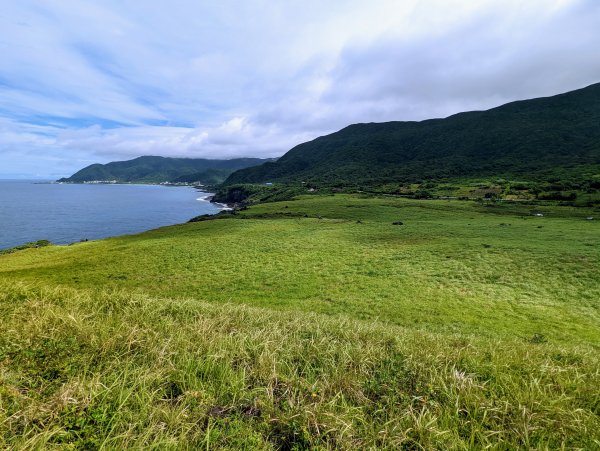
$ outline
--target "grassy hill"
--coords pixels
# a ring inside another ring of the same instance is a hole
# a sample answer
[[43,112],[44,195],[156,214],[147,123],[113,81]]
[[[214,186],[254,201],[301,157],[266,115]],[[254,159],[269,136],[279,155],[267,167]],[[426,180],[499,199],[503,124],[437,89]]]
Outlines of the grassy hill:
[[388,197],[334,196],[301,197],[296,200],[257,205],[232,215],[107,240],[26,249],[0,256],[0,359],[0,448],[99,447],[246,449],[394,449],[569,448],[592,449],[600,447],[600,345],[600,221],[585,219],[600,213],[592,209],[490,202],[424,201]]
[[76,183],[95,181],[115,181],[123,183],[143,183],[182,182],[188,183],[199,182],[206,184],[215,184],[223,182],[229,174],[236,170],[260,164],[268,160],[256,158],[242,158],[227,160],[218,160],[162,157],[156,156],[142,156],[132,160],[113,162],[106,164],[93,164],[79,171],[67,178],[60,179],[59,182]]
[[567,179],[591,180],[600,174],[600,83],[586,88],[551,97],[514,102],[486,111],[466,112],[443,119],[435,119],[418,122],[397,122],[358,124],[351,125],[337,132],[294,147],[277,161],[235,172],[226,180],[225,185],[272,182],[293,183],[304,182],[320,185],[360,187],[382,185],[389,183],[411,183],[429,180],[486,177],[508,177],[520,180],[536,180],[553,181]]

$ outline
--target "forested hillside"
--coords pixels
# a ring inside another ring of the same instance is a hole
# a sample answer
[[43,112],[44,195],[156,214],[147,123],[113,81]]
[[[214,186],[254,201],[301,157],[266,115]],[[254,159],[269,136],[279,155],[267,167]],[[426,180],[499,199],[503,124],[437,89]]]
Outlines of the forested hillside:
[[246,183],[285,182],[310,182],[335,186],[377,185],[401,182],[417,182],[425,180],[464,177],[510,176],[528,180],[543,180],[573,178],[590,178],[600,173],[600,83],[586,88],[550,97],[514,102],[490,110],[461,113],[442,119],[435,119],[418,122],[400,122],[353,124],[335,133],[296,146],[277,161],[235,172],[226,180],[225,185]]

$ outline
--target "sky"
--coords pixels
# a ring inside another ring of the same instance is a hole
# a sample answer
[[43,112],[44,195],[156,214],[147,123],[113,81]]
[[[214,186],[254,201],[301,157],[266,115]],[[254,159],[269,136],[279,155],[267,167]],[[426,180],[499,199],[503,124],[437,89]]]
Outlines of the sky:
[[86,0],[0,0],[0,178],[60,178],[88,165],[149,155],[201,158],[278,157],[295,145],[355,123],[444,117],[461,111],[487,109],[514,100],[557,94],[600,82],[600,2],[596,0],[232,0]]

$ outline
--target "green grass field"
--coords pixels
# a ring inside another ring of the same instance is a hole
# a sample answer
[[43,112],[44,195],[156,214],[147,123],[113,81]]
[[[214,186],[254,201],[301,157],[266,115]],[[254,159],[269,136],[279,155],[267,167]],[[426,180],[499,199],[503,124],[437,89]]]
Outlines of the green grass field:
[[600,448],[600,212],[590,209],[512,204],[337,195],[304,197],[293,201],[257,205],[231,216],[100,241],[23,250],[0,257],[0,448],[228,448],[232,449],[381,448],[437,449],[522,448]]

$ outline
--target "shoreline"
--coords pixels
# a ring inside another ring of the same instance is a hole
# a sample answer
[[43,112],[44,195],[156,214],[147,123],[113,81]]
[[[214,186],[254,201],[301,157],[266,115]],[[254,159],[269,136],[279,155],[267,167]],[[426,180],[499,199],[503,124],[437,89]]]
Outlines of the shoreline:
[[222,209],[219,211],[230,211],[234,210],[234,206],[230,204],[215,202],[213,202],[213,200],[215,193],[210,193],[201,191],[199,191],[207,195],[199,197],[199,198],[195,199],[198,201],[202,201],[211,203],[211,204],[219,206]]
[[[0,256],[10,253],[17,251],[26,246],[31,247],[39,247],[37,246],[28,246],[41,241],[48,241],[51,246],[69,246],[85,242],[97,241],[148,232],[159,228],[185,224],[197,216],[192,216],[177,222],[156,226],[150,225],[150,227],[134,232],[119,233],[97,238],[88,238],[68,240],[59,239],[56,242],[51,239],[39,239],[39,236],[44,236],[43,232],[30,239],[28,238],[15,244],[9,242],[4,246],[0,246]],[[211,202],[215,194],[207,191],[202,191],[199,186],[187,185],[168,185],[153,183],[136,184],[132,183],[116,183],[110,185],[121,185],[130,186],[134,185],[141,186],[160,186],[180,188],[194,188],[198,194],[192,201],[200,202],[212,205],[218,210],[211,213],[204,213],[209,216],[215,216],[225,211],[233,211],[233,206],[221,203]],[[33,184],[56,184],[85,185],[82,183],[64,183],[42,182],[31,180],[22,181],[22,180],[15,181]]]
[[198,201],[204,201],[220,207],[221,211],[231,211],[235,209],[235,204],[231,204],[215,202],[212,200],[215,194],[201,189],[205,186],[185,183],[155,182],[150,182],[146,183],[140,182],[127,182],[105,181],[74,182],[73,182],[48,181],[50,182],[41,182],[44,184],[75,185],[125,185],[152,186],[175,187],[181,187],[179,188],[187,187],[195,189],[200,193],[206,194],[196,199]]

